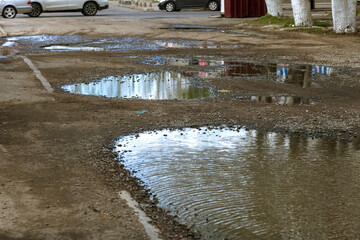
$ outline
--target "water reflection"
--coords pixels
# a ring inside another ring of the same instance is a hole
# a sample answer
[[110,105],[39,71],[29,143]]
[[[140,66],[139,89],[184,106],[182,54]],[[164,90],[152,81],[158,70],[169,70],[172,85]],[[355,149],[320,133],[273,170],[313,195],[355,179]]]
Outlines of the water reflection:
[[310,105],[315,104],[314,100],[313,100],[309,98],[300,97],[288,96],[279,96],[275,97],[267,96],[253,96],[252,95],[251,100],[256,101],[267,103],[271,103],[273,104],[290,106],[301,105]]
[[18,51],[18,47],[16,43],[8,41],[4,43],[0,46],[0,58],[4,58],[9,57],[15,55]]
[[333,70],[329,67],[323,66],[299,65],[295,66],[291,66],[288,64],[278,64],[277,67],[277,82],[293,84],[299,86],[306,88],[311,86],[311,82],[313,78],[314,78],[319,74],[330,76]]
[[86,95],[104,96],[114,98],[135,98],[159,100],[170,99],[191,99],[211,97],[214,96],[209,88],[197,87],[191,84],[191,80],[184,73],[170,72],[163,72],[157,73],[136,74],[121,76],[111,76],[92,83],[87,83],[62,86],[62,89],[71,93]]
[[232,239],[358,239],[360,235],[360,142],[340,143],[332,140],[308,139],[272,133],[262,134],[255,131],[220,129],[213,130],[205,128],[195,129],[188,128],[181,131],[146,132],[135,136],[122,137],[117,143],[117,150],[126,168],[135,171],[134,175],[142,180],[157,196],[160,206],[173,212],[184,222],[201,230],[204,234],[204,238],[217,239],[227,238]]
[[154,57],[146,59],[143,64],[178,66],[198,66],[221,67],[214,70],[209,70],[201,74],[202,76],[209,77],[220,77],[253,76],[267,75],[271,77],[272,73],[277,75],[275,81],[282,83],[292,84],[306,88],[311,86],[312,79],[313,79],[320,75],[330,76],[333,70],[331,67],[312,65],[269,64],[258,64],[245,62],[237,60],[209,59],[198,57],[183,58],[173,57]]

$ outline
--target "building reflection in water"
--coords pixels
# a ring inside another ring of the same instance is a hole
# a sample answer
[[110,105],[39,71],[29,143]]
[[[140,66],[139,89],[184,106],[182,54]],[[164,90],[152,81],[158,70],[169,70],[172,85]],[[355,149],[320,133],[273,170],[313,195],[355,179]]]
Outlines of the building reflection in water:
[[316,77],[316,74],[321,74],[325,75],[330,76],[332,72],[332,68],[324,66],[299,65],[295,66],[291,66],[288,64],[278,64],[277,67],[277,82],[293,84],[299,86],[306,88],[307,87],[311,87],[311,83],[312,79]]
[[271,103],[279,105],[293,106],[298,105],[310,105],[315,103],[312,99],[308,98],[301,97],[285,96],[272,97],[266,96],[252,96],[251,99],[253,101],[257,101],[267,103]]
[[217,67],[221,67],[216,69],[209,69],[206,71],[199,72],[199,76],[204,77],[248,77],[264,75],[270,75],[276,72],[276,81],[280,83],[285,83],[292,84],[306,88],[311,86],[311,81],[319,74],[329,76],[332,74],[333,68],[325,66],[309,65],[271,64],[263,64],[251,63],[235,60],[213,59],[209,59],[197,57],[182,58],[174,57],[153,57],[144,61],[144,64],[177,66],[196,66]]

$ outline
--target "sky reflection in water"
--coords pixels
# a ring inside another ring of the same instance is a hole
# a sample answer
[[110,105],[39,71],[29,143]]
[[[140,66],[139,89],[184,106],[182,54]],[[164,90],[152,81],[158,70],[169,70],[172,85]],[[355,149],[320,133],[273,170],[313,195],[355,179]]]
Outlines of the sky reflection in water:
[[155,100],[176,99],[191,99],[211,97],[213,96],[209,88],[198,87],[191,85],[189,78],[184,75],[185,74],[174,72],[162,72],[160,73],[155,73],[137,74],[121,76],[111,76],[98,81],[86,84],[86,83],[62,86],[62,89],[71,93],[86,95],[105,96],[115,98],[135,98]]

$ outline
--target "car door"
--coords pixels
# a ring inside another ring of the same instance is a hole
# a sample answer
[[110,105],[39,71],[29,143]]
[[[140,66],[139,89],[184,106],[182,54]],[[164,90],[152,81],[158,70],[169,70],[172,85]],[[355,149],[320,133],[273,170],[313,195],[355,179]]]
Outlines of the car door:
[[44,6],[45,10],[50,11],[57,11],[68,10],[68,0],[44,0]]
[[193,5],[193,0],[177,0],[176,3],[177,8],[180,9],[187,8],[191,8],[194,4]]
[[206,3],[204,3],[208,1],[206,0],[183,0],[187,3],[184,3],[188,6],[187,7],[191,8],[195,8],[202,7],[206,6]]
[[86,0],[68,0],[68,8],[69,10],[73,10],[82,9],[84,4]]

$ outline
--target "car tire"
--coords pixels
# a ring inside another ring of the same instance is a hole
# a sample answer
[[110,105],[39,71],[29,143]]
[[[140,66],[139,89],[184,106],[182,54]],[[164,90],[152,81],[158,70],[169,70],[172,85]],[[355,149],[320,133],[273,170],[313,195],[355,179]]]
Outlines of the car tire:
[[98,7],[96,3],[94,2],[88,2],[84,4],[82,11],[83,15],[88,16],[95,16],[98,10]]
[[42,8],[40,4],[36,3],[32,3],[31,6],[32,6],[32,10],[29,14],[28,12],[28,16],[33,17],[38,17],[40,16],[42,12]]
[[166,2],[165,9],[167,12],[172,12],[176,10],[176,6],[174,2],[168,2],[167,4]]
[[6,6],[3,10],[2,15],[5,18],[15,18],[15,17],[17,14],[16,9],[14,7],[10,6]]
[[218,11],[220,6],[219,7],[219,3],[216,1],[209,1],[208,6],[208,8],[212,11]]

